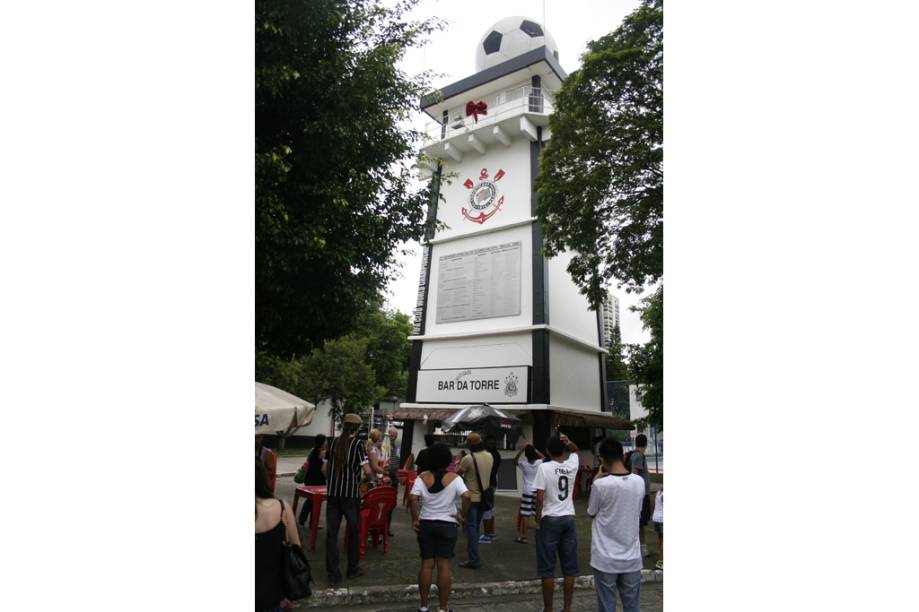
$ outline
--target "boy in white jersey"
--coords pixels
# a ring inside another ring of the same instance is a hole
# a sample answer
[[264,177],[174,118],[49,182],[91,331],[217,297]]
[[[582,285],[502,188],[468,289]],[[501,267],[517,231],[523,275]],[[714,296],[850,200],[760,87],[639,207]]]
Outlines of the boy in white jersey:
[[592,485],[587,512],[592,519],[591,560],[597,595],[599,612],[615,612],[617,590],[622,601],[624,612],[639,612],[639,600],[642,560],[639,538],[639,523],[637,519],[641,513],[645,490],[644,480],[640,475],[632,474],[623,462],[622,447],[618,441],[609,438],[600,443],[599,452],[602,464]]
[[[547,448],[551,460],[542,463],[537,471],[534,484],[536,490],[537,560],[537,571],[542,581],[542,592],[545,612],[553,612],[553,602],[556,554],[558,556],[564,578],[564,612],[571,612],[574,580],[578,573],[577,560],[577,545],[572,494],[579,466],[578,447],[564,435],[549,438]],[[568,459],[564,459],[565,447],[571,452]]]

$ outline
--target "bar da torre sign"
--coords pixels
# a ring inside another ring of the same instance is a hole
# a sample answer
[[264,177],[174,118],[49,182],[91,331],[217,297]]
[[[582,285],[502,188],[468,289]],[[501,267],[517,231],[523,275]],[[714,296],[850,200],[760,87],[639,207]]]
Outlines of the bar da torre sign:
[[474,368],[433,370],[421,370],[418,374],[418,401],[450,403],[527,403],[527,393],[529,368],[525,366],[506,367]]

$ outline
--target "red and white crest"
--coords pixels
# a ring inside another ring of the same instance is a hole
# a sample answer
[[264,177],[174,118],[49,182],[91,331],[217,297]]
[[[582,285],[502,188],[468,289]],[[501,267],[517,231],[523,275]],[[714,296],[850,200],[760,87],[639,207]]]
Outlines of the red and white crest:
[[[466,219],[479,224],[483,224],[502,208],[504,196],[500,195],[496,184],[506,174],[501,168],[491,179],[487,169],[483,167],[478,178],[478,182],[474,182],[469,178],[463,183],[466,188],[470,190],[469,201],[470,209],[462,207],[462,214]],[[474,211],[478,211],[479,215],[473,215]]]

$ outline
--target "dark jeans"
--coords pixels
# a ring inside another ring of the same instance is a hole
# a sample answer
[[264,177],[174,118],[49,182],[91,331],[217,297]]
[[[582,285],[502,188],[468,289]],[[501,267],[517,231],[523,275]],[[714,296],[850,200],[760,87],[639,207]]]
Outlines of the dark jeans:
[[565,516],[542,516],[536,535],[537,565],[537,574],[543,578],[555,576],[556,555],[559,560],[563,576],[578,576],[577,547],[575,520],[573,515]]
[[312,498],[306,498],[303,504],[302,504],[298,519],[298,524],[309,526],[308,521],[311,513],[312,505]]
[[480,502],[472,502],[466,516],[465,531],[467,539],[467,560],[472,564],[477,566],[481,565],[481,560],[479,556],[480,523],[483,513]]
[[359,525],[360,498],[329,497],[327,501],[326,514],[326,565],[329,576],[339,577],[341,575],[339,567],[338,533],[342,518],[346,519],[349,539],[348,546],[348,572],[352,573],[358,569],[359,563],[359,548],[360,544]]

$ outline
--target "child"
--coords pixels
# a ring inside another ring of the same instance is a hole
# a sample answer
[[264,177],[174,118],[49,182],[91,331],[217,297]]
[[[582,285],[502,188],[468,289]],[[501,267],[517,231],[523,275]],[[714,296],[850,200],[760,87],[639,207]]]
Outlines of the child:
[[654,502],[654,507],[652,517],[653,526],[659,538],[659,558],[654,569],[663,570],[663,490],[661,489],[656,495]]
[[[536,450],[534,446],[530,444],[519,450],[515,458],[515,463],[521,471],[523,478],[523,491],[520,503],[519,516],[517,527],[517,537],[514,542],[526,544],[529,521],[528,517],[535,516],[536,498],[536,491],[534,485],[535,475],[544,458],[543,454]],[[521,454],[525,454],[526,460],[521,459]]]

